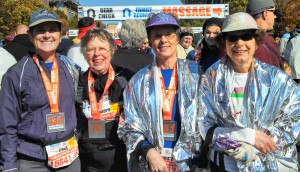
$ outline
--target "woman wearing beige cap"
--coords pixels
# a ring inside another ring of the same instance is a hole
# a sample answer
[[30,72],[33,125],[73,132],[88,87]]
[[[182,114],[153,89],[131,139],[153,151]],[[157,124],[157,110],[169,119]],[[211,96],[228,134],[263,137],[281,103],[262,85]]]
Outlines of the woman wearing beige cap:
[[35,47],[36,53],[24,56],[18,63],[11,67],[3,77],[0,95],[0,132],[1,160],[5,171],[16,172],[48,172],[53,171],[76,172],[80,172],[80,161],[78,155],[78,147],[76,135],[76,131],[75,92],[75,88],[78,78],[78,72],[71,61],[66,57],[55,53],[61,39],[61,23],[56,13],[48,10],[40,10],[32,13],[30,20],[29,31],[29,37]]
[[249,14],[240,12],[233,14],[226,18],[223,24],[222,31],[219,41],[226,48],[227,56],[221,59],[209,68],[206,72],[203,84],[209,87],[213,95],[214,103],[218,105],[223,113],[214,116],[208,115],[204,118],[209,127],[217,124],[218,127],[214,130],[212,140],[214,144],[213,148],[210,154],[211,166],[212,171],[297,171],[297,153],[295,145],[299,138],[298,136],[300,127],[300,90],[290,77],[281,70],[258,60],[253,55],[261,40],[262,35],[257,32],[257,26],[255,21]]

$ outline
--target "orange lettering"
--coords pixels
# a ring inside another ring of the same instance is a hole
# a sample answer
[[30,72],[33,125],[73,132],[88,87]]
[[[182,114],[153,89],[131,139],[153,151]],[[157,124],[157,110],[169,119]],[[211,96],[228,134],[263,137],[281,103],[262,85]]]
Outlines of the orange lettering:
[[212,7],[208,6],[206,8],[206,16],[211,16],[211,8]]
[[198,15],[198,11],[197,7],[193,7],[192,12],[192,16],[200,16]]
[[192,7],[187,7],[186,10],[186,16],[191,16],[191,10],[190,12],[191,8]]
[[166,13],[171,13],[171,7],[163,7],[162,11]]
[[202,5],[199,9],[199,12],[200,16],[205,16],[205,9]]
[[179,7],[179,16],[184,16],[185,15],[184,12],[184,7]]
[[176,14],[174,15],[177,16],[178,16],[177,12],[178,13],[177,7],[175,7],[172,9],[172,13]]

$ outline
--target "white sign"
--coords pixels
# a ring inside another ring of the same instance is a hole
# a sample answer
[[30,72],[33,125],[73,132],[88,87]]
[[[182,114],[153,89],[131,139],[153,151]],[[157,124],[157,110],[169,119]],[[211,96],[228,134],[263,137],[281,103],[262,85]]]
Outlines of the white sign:
[[202,19],[214,17],[223,18],[227,15],[229,15],[229,4],[213,4],[209,5],[193,4],[188,5],[164,5],[156,6],[158,5],[152,6],[78,6],[78,18],[87,17],[91,17],[95,20],[116,20],[139,19],[147,19],[151,13],[164,12],[173,13],[181,19],[198,19],[202,18]]
[[76,30],[69,30],[69,36],[77,36],[78,34],[78,29],[74,29]]

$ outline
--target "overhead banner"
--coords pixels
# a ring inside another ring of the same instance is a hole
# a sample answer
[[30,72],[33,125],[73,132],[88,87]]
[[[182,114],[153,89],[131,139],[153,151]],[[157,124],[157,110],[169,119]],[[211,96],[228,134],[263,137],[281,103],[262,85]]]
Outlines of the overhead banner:
[[180,19],[204,19],[214,17],[223,18],[227,15],[229,15],[229,4],[196,4],[189,5],[168,5],[146,6],[78,6],[78,18],[87,17],[91,17],[95,20],[116,20],[139,19],[147,19],[151,13],[156,13],[160,12],[173,13]]

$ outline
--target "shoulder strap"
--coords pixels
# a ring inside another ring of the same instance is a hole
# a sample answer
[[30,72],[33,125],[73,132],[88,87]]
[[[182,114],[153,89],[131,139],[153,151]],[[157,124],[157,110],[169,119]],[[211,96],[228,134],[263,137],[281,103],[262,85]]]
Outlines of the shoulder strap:
[[209,157],[208,152],[209,154],[209,148],[210,150],[209,145],[211,144],[213,136],[214,131],[217,127],[217,125],[212,126],[214,127],[209,128],[209,129],[206,135],[205,140],[202,145],[201,148],[201,150],[199,160],[199,167],[202,168],[207,168],[209,163]]

